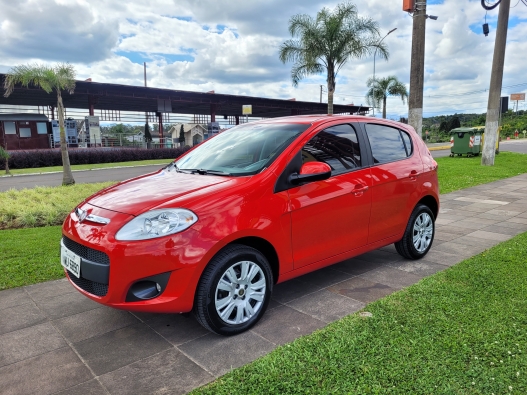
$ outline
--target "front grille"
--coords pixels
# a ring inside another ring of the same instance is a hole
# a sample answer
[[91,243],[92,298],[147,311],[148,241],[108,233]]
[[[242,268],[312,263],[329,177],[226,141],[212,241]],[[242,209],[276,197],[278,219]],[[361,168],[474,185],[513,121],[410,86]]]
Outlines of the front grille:
[[68,238],[63,236],[62,240],[65,246],[70,250],[85,259],[97,263],[109,265],[110,263],[109,257],[106,253],[87,247],[72,240]]
[[85,291],[91,294],[102,297],[106,295],[108,291],[108,285],[99,283],[83,278],[78,278],[74,275],[67,271],[69,279],[79,287]]
[[[67,248],[78,255],[82,258],[96,263],[110,265],[110,260],[107,254],[103,252],[87,247],[72,240],[64,236],[63,235],[62,241]],[[91,294],[102,297],[106,295],[108,291],[108,284],[103,284],[82,277],[82,272],[80,278],[79,278],[67,271],[69,279],[79,287],[85,291]]]

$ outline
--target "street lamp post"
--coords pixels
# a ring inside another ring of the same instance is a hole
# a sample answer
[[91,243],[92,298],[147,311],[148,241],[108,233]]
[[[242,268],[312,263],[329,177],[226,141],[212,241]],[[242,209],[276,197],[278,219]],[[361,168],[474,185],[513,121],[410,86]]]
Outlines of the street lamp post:
[[[374,54],[373,73],[374,86],[373,91],[373,99],[374,103],[373,108],[373,116],[375,116],[375,87],[376,89],[375,80],[375,63],[376,53],[378,48],[376,48]],[[390,34],[396,30],[398,29],[396,28],[390,30],[378,43],[377,45],[380,45],[383,40]]]

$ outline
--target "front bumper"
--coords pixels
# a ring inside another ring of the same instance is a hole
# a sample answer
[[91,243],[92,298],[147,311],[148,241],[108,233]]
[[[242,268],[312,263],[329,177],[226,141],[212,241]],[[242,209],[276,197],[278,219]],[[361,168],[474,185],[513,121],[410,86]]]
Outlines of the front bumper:
[[69,281],[82,293],[93,300],[105,305],[124,310],[158,313],[176,313],[187,312],[192,309],[195,290],[203,267],[202,263],[207,247],[199,248],[199,236],[192,228],[178,234],[155,239],[130,242],[117,241],[113,236],[132,216],[106,210],[85,203],[82,208],[93,214],[111,219],[108,225],[91,223],[87,221],[80,223],[75,213],[71,213],[64,222],[62,243],[69,249],[81,257],[81,270],[80,279],[65,269]]

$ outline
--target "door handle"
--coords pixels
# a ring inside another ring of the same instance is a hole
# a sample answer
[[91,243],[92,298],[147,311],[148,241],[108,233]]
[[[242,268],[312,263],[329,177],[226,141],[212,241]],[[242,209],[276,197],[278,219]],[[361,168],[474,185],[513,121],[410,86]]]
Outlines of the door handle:
[[416,180],[418,175],[420,174],[415,170],[412,170],[410,173],[410,177],[409,175],[410,180]]
[[353,189],[352,193],[356,196],[361,196],[363,193],[364,192],[368,190],[370,188],[367,186],[365,186],[361,184],[359,184]]

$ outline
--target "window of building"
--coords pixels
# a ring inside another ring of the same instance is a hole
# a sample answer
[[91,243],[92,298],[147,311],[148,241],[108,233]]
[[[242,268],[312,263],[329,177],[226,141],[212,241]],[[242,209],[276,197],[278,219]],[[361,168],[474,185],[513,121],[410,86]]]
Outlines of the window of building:
[[47,134],[47,126],[45,122],[38,122],[37,125],[37,133],[40,134]]
[[303,163],[314,161],[326,162],[332,168],[332,174],[337,174],[361,167],[361,160],[360,149],[355,129],[349,123],[328,128],[320,132],[307,143],[302,150],[302,157]]
[[19,134],[21,138],[27,138],[31,137],[31,129],[29,128],[19,128]]
[[16,134],[16,129],[15,122],[4,122],[4,126],[5,134]]

